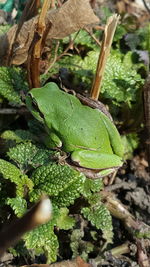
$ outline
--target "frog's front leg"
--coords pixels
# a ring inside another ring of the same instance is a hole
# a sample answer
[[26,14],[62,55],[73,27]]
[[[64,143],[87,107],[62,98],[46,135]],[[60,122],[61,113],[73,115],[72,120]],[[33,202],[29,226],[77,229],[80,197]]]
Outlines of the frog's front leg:
[[117,168],[121,166],[122,166],[122,158],[114,154],[101,153],[100,151],[99,151],[79,149],[73,152],[72,151],[71,157],[72,161],[74,161],[77,165],[85,168],[98,169],[108,169]]
[[48,147],[53,149],[57,148],[61,148],[62,144],[62,142],[58,136],[53,132],[50,132],[46,138],[45,142]]

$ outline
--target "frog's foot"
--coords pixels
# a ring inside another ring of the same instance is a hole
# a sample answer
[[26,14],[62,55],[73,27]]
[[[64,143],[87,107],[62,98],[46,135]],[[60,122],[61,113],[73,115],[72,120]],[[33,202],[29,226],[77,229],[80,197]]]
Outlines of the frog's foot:
[[[71,158],[73,162],[77,165],[85,168],[94,169],[98,170],[102,172],[107,173],[106,175],[109,173],[114,172],[112,171],[115,167],[115,169],[121,167],[123,163],[122,158],[114,154],[100,153],[100,151],[84,150],[76,150],[71,154]],[[109,172],[107,171],[110,170]]]
[[87,178],[94,179],[98,179],[109,175],[114,173],[118,168],[107,169],[101,170],[92,169],[80,167],[76,165],[73,164],[73,163],[66,161],[68,165],[72,167],[76,170],[83,173]]

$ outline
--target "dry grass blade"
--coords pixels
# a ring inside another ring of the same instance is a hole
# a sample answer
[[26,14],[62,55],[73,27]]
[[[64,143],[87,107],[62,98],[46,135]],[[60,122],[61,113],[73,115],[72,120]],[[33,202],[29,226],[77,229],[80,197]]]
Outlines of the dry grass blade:
[[115,14],[110,17],[109,18],[105,27],[102,43],[101,49],[97,65],[96,74],[93,83],[91,93],[91,97],[92,99],[97,100],[98,98],[100,93],[100,89],[104,73],[107,60],[107,59],[109,55],[112,42],[117,25],[119,20],[119,16],[116,14]]

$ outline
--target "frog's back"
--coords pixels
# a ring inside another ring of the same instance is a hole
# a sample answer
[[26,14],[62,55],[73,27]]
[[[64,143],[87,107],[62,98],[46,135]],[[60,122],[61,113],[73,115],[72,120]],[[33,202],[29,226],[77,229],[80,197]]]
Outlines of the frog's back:
[[[96,150],[100,150],[107,149],[111,154],[111,147],[108,147],[109,142],[108,141],[109,137],[106,129],[104,124],[99,115],[99,111],[91,108],[82,104],[76,97],[60,90],[55,83],[48,83],[44,89],[44,99],[50,99],[47,106],[46,106],[45,110],[41,110],[45,116],[45,120],[50,122],[51,125],[46,125],[54,130],[62,141],[65,151],[72,151],[79,148],[88,148]],[[43,104],[40,106],[45,107]]]

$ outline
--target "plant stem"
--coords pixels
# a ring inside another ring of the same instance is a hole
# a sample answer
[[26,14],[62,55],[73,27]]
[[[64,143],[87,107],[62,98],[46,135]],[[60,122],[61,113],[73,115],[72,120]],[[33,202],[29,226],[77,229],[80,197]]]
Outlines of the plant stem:
[[120,17],[116,14],[115,14],[110,17],[109,18],[105,27],[103,36],[101,49],[97,65],[96,74],[93,83],[91,91],[91,98],[95,100],[97,100],[99,97],[101,85],[104,74],[106,63],[107,60],[109,55],[112,42],[115,31]]

